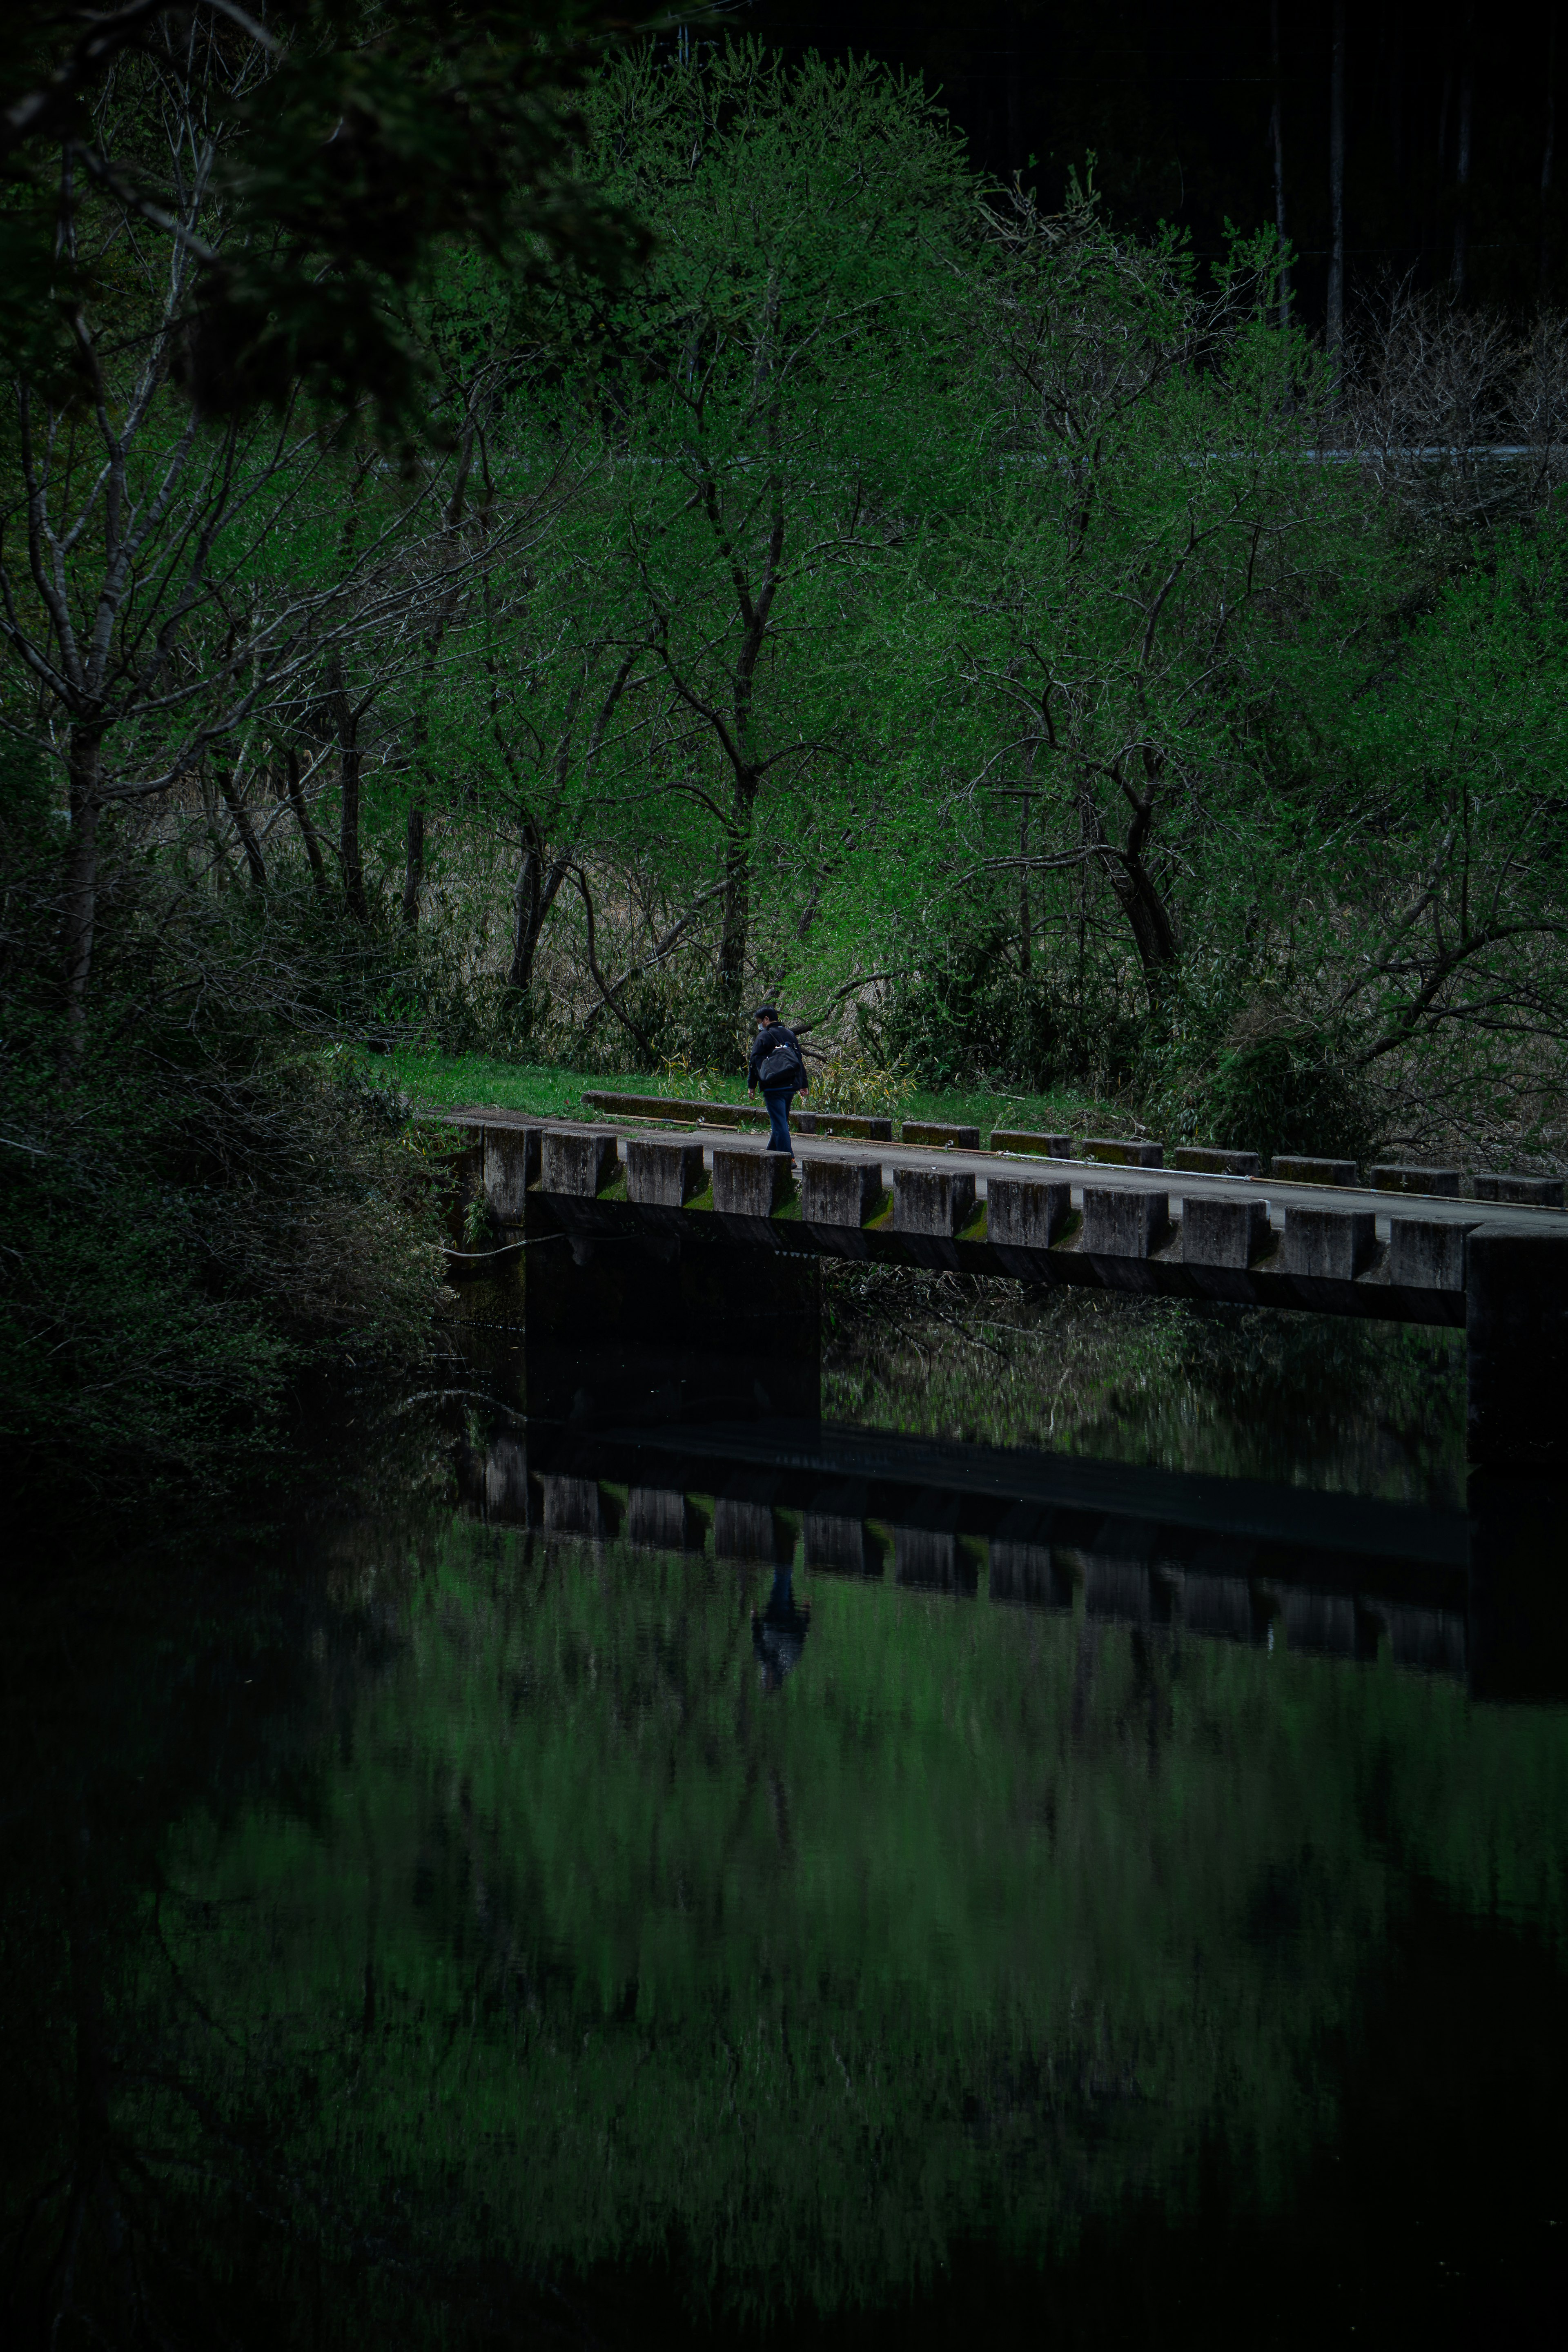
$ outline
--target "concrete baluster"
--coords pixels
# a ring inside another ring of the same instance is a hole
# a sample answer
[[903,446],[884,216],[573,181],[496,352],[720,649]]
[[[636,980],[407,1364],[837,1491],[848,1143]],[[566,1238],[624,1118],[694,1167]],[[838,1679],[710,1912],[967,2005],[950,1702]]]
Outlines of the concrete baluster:
[[1205,1196],[1187,1196],[1184,1204],[1182,1255],[1184,1265],[1246,1271],[1271,1245],[1272,1235],[1268,1202],[1253,1198],[1216,1199]]
[[1163,1148],[1160,1143],[1136,1139],[1088,1139],[1079,1147],[1081,1158],[1100,1162],[1134,1168],[1161,1168],[1163,1164]]
[[1170,1235],[1169,1195],[1150,1191],[1086,1187],[1083,1193],[1083,1249],[1089,1255],[1147,1259]]
[[762,1219],[772,1217],[790,1197],[791,1182],[788,1155],[752,1150],[715,1148],[712,1161],[714,1205],[721,1213]]
[[973,1174],[942,1168],[912,1169],[900,1167],[895,1170],[894,1204],[894,1230],[900,1234],[948,1240],[958,1233],[973,1213],[976,1193]]
[[616,1135],[602,1130],[553,1129],[544,1131],[542,1143],[542,1190],[566,1197],[594,1199],[614,1181],[619,1166]]
[[1256,1152],[1197,1146],[1178,1147],[1172,1154],[1171,1165],[1174,1170],[1189,1172],[1256,1179],[1261,1174],[1259,1158]]
[[1038,1249],[1050,1247],[1067,1223],[1070,1213],[1070,1189],[1067,1181],[1051,1181],[1042,1177],[994,1175],[988,1180],[986,1235],[989,1242],[1005,1246]]
[[1338,1186],[1355,1186],[1358,1170],[1354,1161],[1337,1159],[1276,1155],[1271,1165],[1272,1177],[1279,1182]]
[[1458,1293],[1465,1288],[1465,1242],[1471,1226],[1464,1223],[1395,1215],[1390,1219],[1389,1280],[1394,1286]]
[[1367,1268],[1375,1252],[1375,1220],[1373,1212],[1287,1206],[1282,1255],[1283,1270],[1291,1276],[1351,1282]]
[[541,1135],[539,1128],[503,1125],[486,1126],[483,1138],[483,1190],[493,1216],[502,1224],[520,1224],[524,1221],[527,1189],[539,1178],[541,1168]]
[[627,1200],[638,1205],[679,1208],[702,1190],[706,1181],[702,1144],[677,1139],[634,1137],[628,1139],[626,1158]]
[[906,1144],[978,1150],[980,1143],[979,1126],[934,1122],[905,1120],[901,1127],[901,1140]]
[[802,1215],[806,1223],[859,1230],[877,1209],[883,1196],[882,1170],[879,1160],[803,1158],[800,1164]]
[[1073,1139],[1071,1136],[998,1128],[992,1132],[990,1149],[994,1152],[1023,1153],[1047,1157],[1068,1158],[1073,1156]]
[[1480,1173],[1474,1178],[1474,1193],[1478,1201],[1511,1204],[1563,1208],[1564,1202],[1564,1181],[1559,1178],[1487,1173]]
[[1375,1165],[1371,1171],[1371,1183],[1375,1190],[1437,1197],[1458,1198],[1460,1187],[1459,1170],[1422,1167],[1399,1164]]

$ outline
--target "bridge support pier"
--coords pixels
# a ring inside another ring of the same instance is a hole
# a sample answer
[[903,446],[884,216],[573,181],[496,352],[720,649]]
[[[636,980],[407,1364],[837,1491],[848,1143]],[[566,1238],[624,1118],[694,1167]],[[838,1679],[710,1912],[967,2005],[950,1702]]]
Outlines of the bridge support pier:
[[531,1420],[582,1430],[765,1418],[813,1421],[820,1416],[820,1265],[816,1259],[754,1249],[724,1250],[684,1240],[677,1231],[617,1231],[611,1217],[595,1223],[593,1204],[568,1228],[539,1195],[529,1195],[526,1218],[524,1350],[527,1412]]
[[1568,1470],[1568,1236],[1495,1228],[1472,1232],[1467,1248],[1468,1457],[1479,1468],[1513,1472]]

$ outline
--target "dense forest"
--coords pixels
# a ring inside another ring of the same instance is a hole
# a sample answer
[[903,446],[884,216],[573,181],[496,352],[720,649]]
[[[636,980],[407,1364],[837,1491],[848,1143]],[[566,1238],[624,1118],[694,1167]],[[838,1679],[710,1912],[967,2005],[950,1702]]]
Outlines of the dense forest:
[[405,1102],[374,1080],[375,1052],[408,1040],[575,1069],[733,1071],[761,992],[787,999],[818,1062],[913,1081],[1077,1090],[1171,1139],[1562,1164],[1568,834],[1563,769],[1568,330],[1549,272],[1489,306],[1448,259],[1331,288],[1324,332],[1272,209],[1206,245],[1103,185],[1089,145],[1049,174],[996,168],[912,71],[754,38],[742,17],[630,39],[595,10],[277,7],[263,24],[221,5],[47,18],[7,62],[0,510],[0,824],[4,832],[5,1428],[37,1458],[217,1475],[306,1353],[408,1346],[425,1319],[439,1263]]

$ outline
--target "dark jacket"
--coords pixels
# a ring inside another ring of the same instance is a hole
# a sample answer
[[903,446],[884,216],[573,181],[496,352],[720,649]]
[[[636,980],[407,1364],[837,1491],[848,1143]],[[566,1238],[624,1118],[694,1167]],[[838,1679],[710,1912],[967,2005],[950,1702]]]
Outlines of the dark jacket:
[[805,1079],[804,1061],[795,1034],[782,1024],[773,1023],[760,1028],[751,1051],[748,1074],[748,1087],[751,1091],[763,1084],[759,1074],[763,1064],[782,1048],[792,1052],[795,1057],[795,1070],[775,1079],[770,1079],[763,1087],[764,1092],[779,1087],[801,1088]]

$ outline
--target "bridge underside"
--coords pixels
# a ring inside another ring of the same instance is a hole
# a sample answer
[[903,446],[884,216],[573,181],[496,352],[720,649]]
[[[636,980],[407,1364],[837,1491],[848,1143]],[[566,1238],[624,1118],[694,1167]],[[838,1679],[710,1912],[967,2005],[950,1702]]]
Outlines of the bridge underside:
[[778,1258],[836,1259],[1004,1278],[1037,1286],[1084,1287],[1133,1296],[1196,1299],[1464,1328],[1466,1291],[1395,1286],[1389,1278],[1386,1248],[1366,1272],[1348,1280],[1288,1273],[1266,1257],[1246,1269],[1185,1264],[1179,1223],[1168,1244],[1145,1257],[1093,1255],[1083,1247],[1081,1229],[1064,1242],[1041,1250],[978,1239],[924,1235],[897,1230],[816,1225],[797,1217],[755,1217],[539,1193],[531,1194],[523,1238],[559,1230],[584,1250],[597,1242],[636,1239],[705,1251],[765,1253]]

